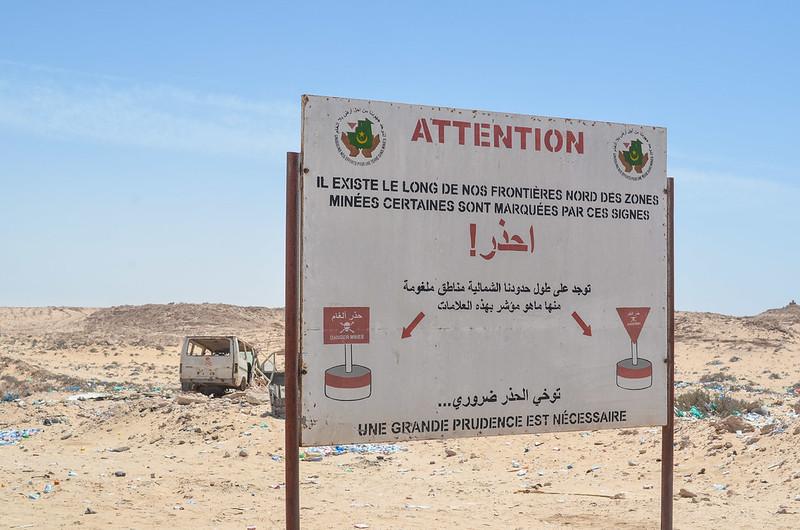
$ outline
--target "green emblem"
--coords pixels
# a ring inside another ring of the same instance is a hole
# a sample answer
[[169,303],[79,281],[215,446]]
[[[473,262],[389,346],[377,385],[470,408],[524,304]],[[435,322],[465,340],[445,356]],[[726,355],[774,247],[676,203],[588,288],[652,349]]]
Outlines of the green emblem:
[[649,154],[643,153],[642,146],[642,140],[631,140],[629,149],[625,151],[618,151],[618,158],[623,166],[626,173],[630,173],[632,171],[641,174],[644,167],[649,162]]
[[373,139],[372,130],[372,122],[368,119],[364,119],[362,120],[358,120],[357,126],[354,132],[347,133],[350,144],[359,148],[368,148],[372,146]]
[[623,151],[624,156],[626,161],[632,166],[640,166],[644,164],[642,149],[642,142],[639,140],[633,140],[630,145],[630,149],[627,151]]
[[350,157],[357,157],[360,153],[366,158],[371,158],[373,150],[380,144],[380,135],[373,135],[372,127],[373,122],[367,118],[358,120],[355,129],[351,132],[342,132],[341,137],[342,142],[349,152]]

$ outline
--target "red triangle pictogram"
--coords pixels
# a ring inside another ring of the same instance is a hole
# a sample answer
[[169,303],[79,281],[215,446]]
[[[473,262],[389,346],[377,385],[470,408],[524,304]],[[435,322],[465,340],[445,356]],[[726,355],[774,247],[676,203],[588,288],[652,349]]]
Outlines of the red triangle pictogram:
[[624,307],[616,309],[628,334],[633,343],[637,343],[638,339],[650,310],[650,307]]

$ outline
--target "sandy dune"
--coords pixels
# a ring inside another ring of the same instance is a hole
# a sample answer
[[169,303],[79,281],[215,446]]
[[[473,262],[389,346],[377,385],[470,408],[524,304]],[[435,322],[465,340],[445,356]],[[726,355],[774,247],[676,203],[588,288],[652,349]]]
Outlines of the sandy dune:
[[[105,308],[0,308],[0,395],[19,399],[0,403],[0,431],[29,428],[42,430],[16,444],[0,446],[0,528],[247,528],[280,528],[283,524],[283,421],[270,416],[268,404],[252,405],[244,398],[199,399],[197,403],[179,404],[177,348],[182,334],[234,333],[251,340],[266,351],[282,351],[283,317],[282,310],[212,304],[172,304]],[[640,429],[407,443],[383,447],[385,453],[327,455],[301,463],[301,514],[304,528],[463,528],[657,528],[659,513],[660,428]],[[752,402],[731,433],[721,427],[717,416],[696,419],[690,413],[676,419],[675,518],[677,528],[800,528],[800,397],[791,389],[800,384],[800,307],[792,305],[753,317],[739,318],[707,313],[678,313],[676,395],[700,389]],[[94,402],[69,399],[90,390],[107,392],[110,398]]]

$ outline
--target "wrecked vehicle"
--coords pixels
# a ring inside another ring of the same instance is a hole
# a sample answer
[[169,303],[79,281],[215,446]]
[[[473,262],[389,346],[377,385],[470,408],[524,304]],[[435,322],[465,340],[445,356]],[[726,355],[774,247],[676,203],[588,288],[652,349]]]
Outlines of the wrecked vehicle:
[[262,367],[258,366],[258,350],[251,344],[234,336],[189,336],[184,339],[181,352],[180,373],[181,389],[186,392],[195,390],[208,394],[222,394],[227,389],[245,390],[252,382],[256,372],[260,372]]

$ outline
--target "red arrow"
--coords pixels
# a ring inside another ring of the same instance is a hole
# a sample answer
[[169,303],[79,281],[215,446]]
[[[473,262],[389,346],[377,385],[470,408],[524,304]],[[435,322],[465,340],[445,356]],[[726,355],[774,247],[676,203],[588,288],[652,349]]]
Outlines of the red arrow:
[[583,330],[583,334],[587,336],[592,336],[591,326],[586,324],[583,320],[578,314],[578,313],[573,311],[572,316],[578,324]]
[[402,330],[401,338],[403,339],[411,337],[412,332],[425,316],[424,312],[419,312],[417,316],[414,319],[407,327],[403,327],[403,332]]

